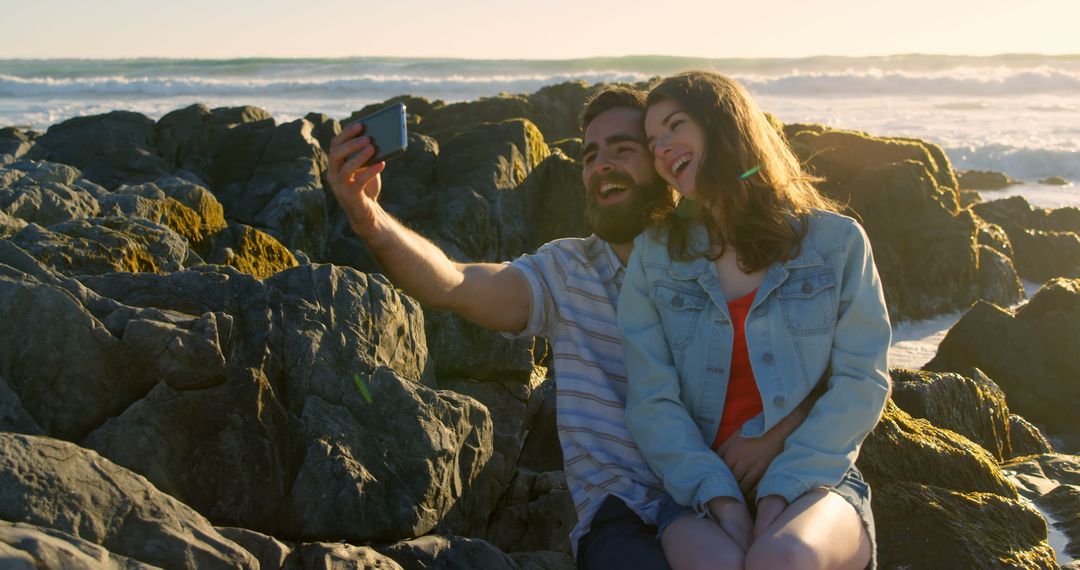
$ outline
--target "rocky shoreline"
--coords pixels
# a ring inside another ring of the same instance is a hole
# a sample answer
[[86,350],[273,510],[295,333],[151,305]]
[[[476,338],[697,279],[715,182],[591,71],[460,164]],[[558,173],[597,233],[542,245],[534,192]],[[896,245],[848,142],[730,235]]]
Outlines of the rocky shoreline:
[[[342,122],[318,114],[281,125],[255,107],[209,109],[196,104],[153,120],[128,111],[71,119],[40,133],[0,128],[0,427],[0,563],[26,567],[301,568],[573,568],[567,537],[575,516],[562,472],[545,344],[504,339],[404,296],[385,279],[362,243],[352,236],[324,180],[327,147]],[[1080,457],[1055,453],[1046,436],[1080,450],[1080,428],[1070,414],[1080,397],[1076,356],[1080,338],[1080,209],[1036,209],[1021,198],[991,201],[964,194],[942,149],[924,142],[802,124],[775,124],[822,183],[820,187],[861,219],[872,243],[893,320],[916,319],[967,309],[924,371],[893,369],[894,397],[858,460],[873,489],[881,568],[1058,568],[1044,520],[1032,503],[1062,521],[1070,556],[1080,556]],[[557,237],[586,235],[576,116],[594,86],[570,82],[519,95],[447,105],[404,95],[411,121],[408,152],[386,168],[382,201],[393,214],[461,261],[507,261]],[[1024,300],[1021,278],[1046,284],[1015,312],[1003,308]]]

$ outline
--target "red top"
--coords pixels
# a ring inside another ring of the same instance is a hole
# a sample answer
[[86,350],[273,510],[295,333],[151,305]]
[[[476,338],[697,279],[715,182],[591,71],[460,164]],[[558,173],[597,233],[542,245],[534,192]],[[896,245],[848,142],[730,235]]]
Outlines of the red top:
[[712,444],[713,449],[718,448],[727,438],[733,434],[747,421],[763,411],[762,401],[752,370],[745,335],[745,321],[757,289],[741,297],[728,303],[734,334],[729,380],[725,402],[717,435]]

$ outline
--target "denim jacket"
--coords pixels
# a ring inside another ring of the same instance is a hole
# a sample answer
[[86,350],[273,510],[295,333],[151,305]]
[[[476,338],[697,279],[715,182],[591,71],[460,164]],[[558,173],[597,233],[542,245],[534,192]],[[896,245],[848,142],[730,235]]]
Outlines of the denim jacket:
[[[839,214],[815,211],[797,257],[770,265],[756,294],[744,327],[748,350],[764,412],[745,423],[740,434],[757,438],[793,411],[822,380],[826,389],[801,425],[793,432],[760,481],[757,496],[779,495],[790,503],[810,490],[838,484],[856,459],[861,443],[879,419],[891,389],[886,358],[892,335],[882,288],[865,231],[854,220]],[[706,502],[720,495],[745,501],[735,478],[721,458],[709,447],[718,429],[726,395],[733,342],[731,319],[713,262],[701,256],[688,262],[671,260],[662,231],[654,228],[637,237],[619,300],[618,321],[623,336],[629,384],[625,421],[643,455],[675,500],[703,514]],[[708,238],[704,226],[693,228],[690,241],[702,249]]]

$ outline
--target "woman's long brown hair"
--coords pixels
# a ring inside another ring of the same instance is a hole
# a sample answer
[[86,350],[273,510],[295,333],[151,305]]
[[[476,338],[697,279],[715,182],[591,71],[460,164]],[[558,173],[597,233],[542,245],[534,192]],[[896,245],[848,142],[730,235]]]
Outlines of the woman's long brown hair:
[[[663,79],[652,87],[646,99],[646,108],[666,100],[673,101],[703,128],[706,137],[704,154],[701,158],[695,181],[702,207],[688,210],[684,207],[664,217],[661,224],[667,231],[669,252],[673,259],[690,259],[701,256],[717,260],[729,246],[736,248],[740,268],[748,274],[797,255],[800,244],[807,231],[806,216],[814,209],[837,211],[837,206],[817,191],[813,184],[817,179],[807,174],[780,134],[739,83],[720,74],[704,71],[691,71]],[[708,230],[711,251],[696,251],[690,241],[689,230],[693,223],[703,223]],[[759,166],[760,170],[743,180],[741,175]]]

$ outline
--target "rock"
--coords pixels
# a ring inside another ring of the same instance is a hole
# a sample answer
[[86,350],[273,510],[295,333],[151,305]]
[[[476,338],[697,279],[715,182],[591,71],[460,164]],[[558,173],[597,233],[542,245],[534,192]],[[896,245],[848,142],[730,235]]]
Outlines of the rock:
[[91,183],[83,180],[78,170],[69,166],[54,163],[22,161],[0,167],[0,212],[27,222],[49,225],[80,218],[97,216],[101,208],[94,196],[87,188]]
[[549,143],[549,146],[553,151],[557,149],[563,153],[567,157],[575,161],[580,161],[582,153],[583,145],[582,139],[578,137],[562,139]]
[[499,381],[479,381],[467,379],[439,379],[440,388],[450,390],[474,398],[485,406],[490,414],[493,426],[493,443],[492,456],[472,486],[459,501],[458,508],[440,523],[439,534],[456,534],[466,536],[482,536],[487,529],[489,521],[487,515],[481,520],[453,516],[459,513],[492,513],[500,503],[514,476],[516,465],[534,416],[539,410],[547,391],[541,391],[537,399],[532,398],[538,388],[545,380],[547,369],[539,366],[529,374],[507,375],[506,379]]
[[158,154],[155,143],[154,122],[142,114],[126,111],[114,111],[106,114],[73,118],[52,126],[37,141],[30,157],[71,165],[81,170],[84,176],[108,188],[113,188],[123,183],[134,183],[148,181],[168,173],[168,165]]
[[[282,525],[292,514],[287,500],[290,477],[285,468],[291,463],[287,448],[295,423],[274,396],[272,387],[263,373],[257,369],[224,372],[221,384],[200,389],[177,389],[165,383],[157,383],[147,395],[104,423],[82,440],[81,444],[146,477],[163,491],[193,507],[220,524],[249,526],[270,533],[283,533],[293,530]],[[258,558],[263,553],[252,551]]]
[[1057,186],[1066,186],[1070,184],[1068,180],[1062,177],[1056,176],[1051,176],[1038,181],[1039,184]]
[[381,554],[369,547],[355,546],[347,544],[317,543],[308,543],[299,547],[284,568],[303,570],[401,570],[401,566],[392,559]]
[[133,195],[148,198],[167,201],[171,200],[179,204],[182,208],[170,207],[172,210],[182,210],[182,217],[175,215],[162,217],[161,219],[146,218],[166,225],[189,240],[193,249],[201,253],[206,250],[201,246],[208,237],[227,228],[222,206],[209,190],[199,184],[183,178],[171,176],[160,178],[151,183],[146,183],[139,185],[126,185],[117,189],[116,195],[121,196]]
[[979,298],[1007,294],[1010,272],[999,263],[992,263],[987,270],[980,270],[979,253],[975,244],[979,225],[975,216],[960,207],[951,165],[940,148],[917,140],[874,137],[857,132],[832,130],[825,127],[790,124],[783,127],[791,147],[812,173],[825,179],[817,186],[823,193],[849,208],[851,214],[860,219],[870,239],[891,317],[895,320],[920,319],[965,308]]
[[956,204],[956,191],[958,184],[950,163],[940,147],[920,140],[903,138],[877,137],[854,131],[835,130],[817,125],[788,124],[783,127],[793,151],[804,160],[810,159],[809,166],[814,174],[825,177],[823,188],[843,185],[851,178],[886,165],[914,161],[922,164],[937,186],[946,190],[952,197],[952,203]]
[[1067,536],[1069,541],[1064,552],[1072,557],[1080,557],[1080,486],[1062,484],[1036,500],[1036,504],[1053,519],[1052,525]]
[[309,113],[303,118],[313,125],[313,135],[318,141],[325,154],[329,152],[333,137],[340,133],[341,125],[338,121],[324,114],[318,113]]
[[978,216],[989,222],[998,224],[1011,234],[1011,230],[1015,227],[1032,230],[1071,232],[1080,232],[1080,209],[1073,207],[1050,209],[1039,208],[1032,206],[1023,196],[1013,196],[1008,198],[977,204],[971,208]]
[[1007,232],[998,224],[988,222],[978,217],[975,220],[978,227],[977,240],[979,245],[989,247],[1006,256],[1011,260],[1014,255],[1014,251]]
[[1028,500],[1032,501],[1049,517],[1048,522],[1065,535],[1069,542],[1065,547],[1065,553],[1074,558],[1080,556],[1080,492],[1080,457],[1055,454],[1043,454],[1024,458],[1008,463],[1004,469],[1016,483],[1021,492]]
[[[188,390],[162,384],[86,438],[84,443],[127,465],[220,522],[272,534],[323,540],[332,537],[354,540],[399,540],[428,533],[444,520],[486,520],[481,501],[464,496],[472,489],[483,487],[493,445],[492,423],[485,408],[469,397],[425,387],[421,382],[434,384],[424,344],[420,307],[397,293],[384,279],[329,266],[302,266],[259,282],[232,272],[183,272],[159,277],[118,274],[86,279],[87,285],[127,304],[230,315],[234,321],[222,384]],[[360,374],[374,404],[368,403],[353,382],[353,374]]]
[[143,219],[118,216],[83,218],[57,224],[45,228],[32,223],[8,239],[50,267],[68,276],[122,272],[138,272],[165,273],[179,270],[202,262],[198,255],[189,248],[187,240],[166,227]]
[[213,189],[223,188],[226,184],[243,181],[250,178],[269,139],[275,122],[265,110],[250,106],[212,109],[197,104],[165,114],[154,126],[155,143],[169,167],[190,171],[209,183]]
[[1011,409],[1028,419],[1047,427],[1051,434],[1069,435],[1077,433],[1074,404],[1080,396],[1080,385],[1074,381],[1080,374],[1080,363],[1074,357],[1080,350],[1080,280],[1055,279],[1046,283],[1031,300],[1014,312],[981,301],[972,307],[948,333],[939,346],[936,356],[924,367],[929,371],[962,371],[977,367],[995,380],[1006,394]]
[[1053,277],[1067,276],[1072,277],[1080,276],[1080,223],[1080,209],[1074,208],[1045,209],[1032,207],[1021,195],[979,204],[972,207],[972,211],[987,221],[1000,226],[1007,234],[1015,253],[1002,252],[1011,256],[1021,276],[1026,279],[1041,282]]
[[515,561],[521,570],[574,570],[576,567],[573,557],[569,554],[560,552],[544,551],[534,551],[530,552],[510,553],[511,558]]
[[106,215],[141,219],[167,227],[186,239],[189,245],[194,248],[208,237],[211,232],[202,226],[202,221],[194,210],[169,197],[149,198],[134,193],[129,186],[123,186],[115,193],[99,201]]
[[586,237],[592,234],[584,215],[586,206],[585,197],[586,193],[582,179],[581,164],[569,158],[560,151],[555,151],[536,168],[534,175],[536,179],[535,216],[532,238],[527,249],[531,251],[552,240],[567,237]]
[[1021,230],[1010,235],[1016,251],[1015,262],[1018,271],[1022,277],[1030,281],[1041,282],[1056,277],[1080,277],[1080,236],[1075,232],[1065,232],[1030,230]]
[[389,106],[399,103],[404,104],[406,108],[408,125],[411,131],[423,121],[423,117],[435,110],[444,107],[445,103],[440,100],[430,101],[426,98],[406,94],[394,97],[383,102],[367,105],[358,111],[353,112],[348,118],[342,121],[342,126]]
[[1037,511],[1021,502],[990,493],[963,493],[935,486],[904,482],[873,486],[873,504],[878,544],[878,565],[882,568],[1031,568],[1057,569],[1056,555],[1047,542],[1046,522]]
[[527,97],[520,95],[502,95],[493,97],[482,98],[476,101],[469,101],[454,103],[434,109],[424,115],[422,121],[418,127],[418,132],[433,137],[441,143],[467,131],[473,127],[490,123],[497,123],[531,116],[531,110]]
[[1012,446],[1012,455],[1006,459],[1012,459],[1034,454],[1054,453],[1053,446],[1038,428],[1017,414],[1010,414],[1010,434]]
[[208,568],[258,568],[258,563],[249,553],[223,537],[198,513],[154,488],[146,480],[115,465],[94,453],[69,443],[42,437],[0,433],[0,519],[54,529],[102,546],[111,552],[149,564],[166,568],[176,568],[191,565]]
[[157,568],[126,557],[117,555],[96,544],[56,530],[20,523],[11,523],[0,520],[0,568],[25,568],[29,570],[39,568],[54,568],[96,570],[100,569],[113,570],[148,570]]
[[258,560],[260,568],[267,569],[285,569],[286,563],[293,551],[293,548],[272,537],[246,529],[231,527],[214,527],[221,535],[244,548]]
[[314,126],[303,118],[275,128],[254,171],[244,185],[234,184],[218,188],[218,195],[228,215],[237,221],[263,228],[289,248],[301,250],[318,260],[323,252],[327,219],[326,200],[320,175],[327,168],[327,158],[313,132]]
[[380,553],[394,560],[405,570],[449,570],[479,568],[494,570],[518,570],[518,566],[513,559],[490,544],[482,540],[452,536],[448,537],[433,535],[378,548]]
[[546,140],[556,140],[582,136],[579,117],[587,98],[597,90],[599,86],[590,86],[582,80],[576,80],[543,87],[528,97],[532,112],[528,117],[537,125]]
[[964,208],[983,202],[983,198],[979,192],[974,190],[968,190],[961,188],[958,192],[961,207]]
[[1010,258],[1005,254],[989,246],[979,245],[978,250],[979,265],[977,275],[978,287],[981,299],[1002,306],[1011,306],[1023,300],[1026,294],[1020,277]]
[[298,262],[294,255],[283,245],[273,237],[252,227],[241,224],[232,224],[226,229],[211,235],[202,248],[205,253],[205,262],[233,267],[241,272],[264,280],[281,271],[297,266]]
[[925,420],[913,418],[890,400],[886,406],[882,419],[863,443],[857,463],[873,490],[881,483],[900,481],[928,485],[963,493],[993,493],[1009,499],[1018,499],[1017,491],[1002,473],[995,459],[988,451],[961,435],[935,426]]
[[27,154],[31,149],[33,145],[34,139],[30,134],[14,127],[5,127],[0,129],[0,155],[5,154],[10,155],[13,159],[18,160]]
[[449,378],[467,376],[476,379],[498,378],[509,373],[520,375],[530,373],[534,366],[534,340],[530,338],[509,340],[501,335],[478,326],[450,312],[427,308],[425,312],[425,325],[429,349],[436,366],[436,376]]
[[44,431],[26,411],[23,407],[17,394],[10,389],[4,380],[0,377],[0,432],[11,432],[32,435],[44,435]]
[[[0,329],[0,367],[11,390],[17,395],[24,409],[48,434],[76,441],[108,418],[119,413],[148,392],[159,381],[174,382],[178,387],[214,383],[220,371],[221,354],[228,352],[228,319],[213,315],[193,316],[155,309],[133,309],[97,295],[73,280],[58,278],[10,242],[0,240],[0,319],[8,325]],[[185,373],[183,363],[192,365]]]
[[957,209],[951,189],[937,187],[930,173],[922,163],[911,161],[879,168],[851,179],[844,187],[829,192],[830,196],[845,202],[860,216],[871,242],[876,264],[880,274],[890,315],[894,320],[927,318],[933,315],[960,309],[980,297],[976,242],[977,225],[972,214]]
[[[925,420],[913,418],[890,401],[886,406],[882,419],[862,445],[858,463],[872,489],[878,545],[879,565],[886,568],[915,568],[936,567],[945,559],[951,567],[974,568],[1008,566],[1031,568],[1054,568],[1054,553],[1048,544],[1045,522],[1038,512],[1023,503],[1014,485],[1007,479],[990,453],[960,434],[933,426]],[[950,379],[934,379],[930,382],[919,382],[921,392],[943,390],[933,385]]]
[[569,534],[577,521],[576,511],[562,471],[538,473],[527,469],[520,468],[507,493],[506,502],[493,516],[485,537],[492,543],[506,551],[546,550],[571,553]]
[[26,227],[27,223],[19,218],[15,218],[0,211],[0,238],[6,238],[16,233]]
[[1013,185],[1020,184],[1023,182],[1012,179],[1004,173],[992,171],[968,170],[959,172],[957,176],[961,188],[971,190],[1001,190]]
[[1008,458],[1012,453],[1010,441],[1010,416],[1004,392],[989,378],[978,369],[967,370],[963,375],[952,373],[937,373],[893,368],[890,372],[893,383],[892,400],[902,409],[913,417],[927,420],[934,425],[963,435],[989,452],[998,462]]
[[[368,380],[372,399],[382,409],[393,411],[392,419],[375,412],[356,394],[348,399],[348,406],[332,404],[310,396],[300,414],[306,445],[290,495],[296,509],[297,523],[304,537],[341,536],[351,540],[395,540],[422,535],[434,529],[481,473],[491,454],[491,421],[485,410],[473,401],[449,392],[434,392],[382,372]],[[462,517],[476,516],[480,513],[462,513]],[[437,432],[426,426],[434,422]],[[386,431],[389,425],[394,425],[393,433]]]

